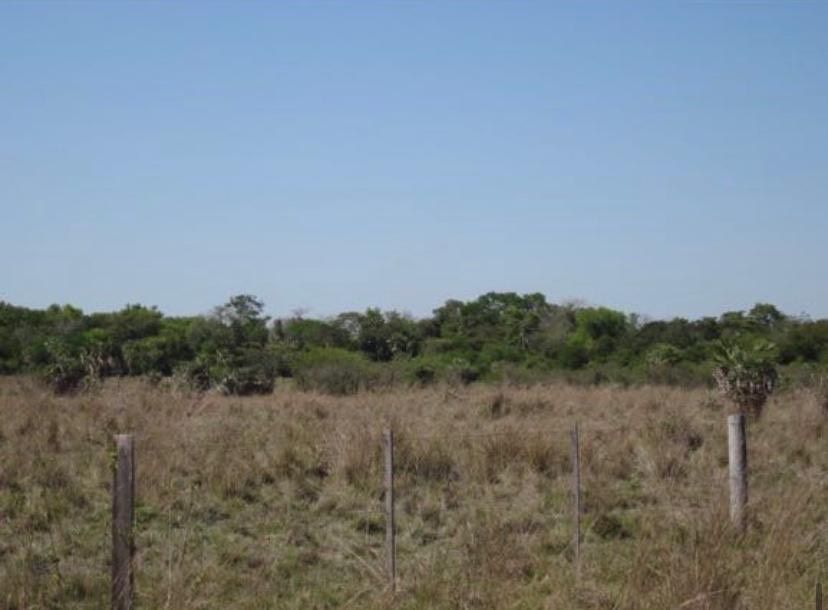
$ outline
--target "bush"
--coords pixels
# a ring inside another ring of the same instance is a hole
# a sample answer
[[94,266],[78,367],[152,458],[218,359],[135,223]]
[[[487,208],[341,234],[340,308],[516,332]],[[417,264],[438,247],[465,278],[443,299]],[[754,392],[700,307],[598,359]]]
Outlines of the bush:
[[65,344],[54,339],[46,342],[46,348],[49,355],[49,362],[43,370],[43,375],[46,382],[56,394],[65,394],[75,392],[91,384],[96,376],[98,369],[88,366],[86,354],[81,353]]
[[205,391],[211,388],[210,370],[209,363],[206,358],[199,356],[193,360],[180,363],[175,369],[173,377],[176,378],[176,382],[193,390],[200,391]]
[[411,368],[411,372],[410,374],[419,385],[424,386],[432,384],[436,380],[437,374],[437,369],[433,366],[426,363],[417,363]]
[[474,365],[464,358],[447,354],[437,356],[424,356],[401,362],[404,373],[404,379],[409,383],[420,385],[428,385],[437,381],[444,381],[451,384],[469,384],[481,378],[484,371],[482,367]]
[[552,372],[548,364],[541,361],[535,362],[528,362],[524,364],[519,364],[508,362],[499,362],[493,363],[488,379],[503,383],[521,385],[528,385],[541,382],[547,380],[551,377]]
[[559,361],[561,366],[567,369],[576,370],[583,368],[589,361],[589,354],[587,348],[580,341],[570,340],[563,347],[559,353]]
[[705,363],[680,362],[670,366],[654,367],[647,368],[646,375],[642,382],[660,385],[666,385],[679,386],[688,388],[709,386],[711,377],[711,368],[709,364]]
[[438,356],[430,355],[428,356],[422,356],[397,363],[402,367],[404,380],[409,384],[424,386],[430,385],[445,377],[445,371],[451,359],[443,356]]
[[683,357],[682,351],[674,346],[666,343],[657,343],[650,348],[647,352],[644,359],[647,366],[651,369],[658,369],[671,367],[681,361]]
[[61,358],[49,364],[44,371],[44,376],[47,383],[54,392],[58,394],[67,394],[82,389],[86,376],[86,371],[83,366],[77,358]]
[[212,354],[201,354],[193,361],[184,363],[178,367],[177,372],[191,389],[202,391],[214,388],[227,395],[242,395],[267,394],[273,391],[278,370],[278,362],[276,354],[264,349],[248,348],[233,354],[218,351]]
[[452,383],[457,383],[467,385],[478,380],[481,376],[481,369],[473,365],[463,358],[457,358],[446,368],[446,380]]
[[127,372],[131,375],[144,375],[154,372],[169,374],[172,369],[168,356],[167,343],[163,337],[154,336],[126,342],[121,349]]
[[272,394],[277,374],[277,364],[272,354],[266,350],[253,348],[244,350],[239,354],[214,366],[209,372],[214,384],[222,393],[230,395]]
[[376,387],[381,380],[378,367],[367,360],[363,355],[338,348],[314,348],[297,357],[293,366],[293,375],[298,387],[304,390],[314,390],[335,395],[347,395],[356,393],[361,390]]

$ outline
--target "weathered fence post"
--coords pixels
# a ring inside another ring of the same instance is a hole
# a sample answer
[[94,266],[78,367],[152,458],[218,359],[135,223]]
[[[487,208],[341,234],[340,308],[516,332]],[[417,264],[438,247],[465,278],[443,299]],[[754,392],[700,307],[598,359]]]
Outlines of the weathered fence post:
[[823,610],[822,597],[822,589],[821,582],[817,581],[815,589],[815,610]]
[[571,431],[572,470],[573,478],[572,482],[573,488],[573,517],[574,521],[573,526],[574,531],[573,538],[574,554],[576,577],[580,577],[581,560],[580,556],[581,534],[581,495],[579,425],[575,423]]
[[744,414],[728,416],[729,481],[730,491],[730,517],[733,524],[740,530],[745,529],[746,519],[746,506],[748,497],[746,417]]
[[394,437],[393,432],[390,428],[385,431],[385,499],[386,521],[386,567],[392,593],[396,591],[396,556],[394,478]]
[[112,577],[111,606],[113,610],[133,610],[134,582],[132,563],[134,548],[133,536],[135,475],[134,446],[132,435],[115,435],[116,457],[112,495]]

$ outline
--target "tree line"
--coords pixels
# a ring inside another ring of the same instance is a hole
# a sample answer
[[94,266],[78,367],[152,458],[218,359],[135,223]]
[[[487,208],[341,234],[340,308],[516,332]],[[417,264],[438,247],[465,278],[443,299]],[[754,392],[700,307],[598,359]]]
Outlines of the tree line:
[[426,384],[442,380],[464,383],[500,379],[528,382],[559,374],[575,380],[693,384],[709,381],[716,353],[724,343],[748,349],[760,342],[772,363],[794,370],[821,371],[828,365],[828,320],[786,315],[772,304],[759,303],[747,311],[735,311],[698,319],[651,320],[604,307],[549,303],[542,293],[490,292],[470,301],[448,300],[426,318],[416,319],[402,313],[371,308],[318,320],[300,315],[276,319],[266,316],[264,302],[251,295],[236,295],[206,315],[185,317],[164,316],[157,308],[131,304],[116,312],[87,314],[70,304],[34,310],[0,301],[0,374],[34,373],[43,376],[57,392],[73,391],[110,376],[148,376],[158,380],[171,378],[201,390],[215,388],[230,394],[271,393],[278,378],[292,378],[300,387],[342,393],[393,383]]

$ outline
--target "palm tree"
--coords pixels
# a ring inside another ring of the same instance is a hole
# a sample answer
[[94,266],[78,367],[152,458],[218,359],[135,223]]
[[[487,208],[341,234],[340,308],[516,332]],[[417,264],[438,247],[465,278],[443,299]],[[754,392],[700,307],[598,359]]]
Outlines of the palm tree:
[[716,365],[713,376],[721,393],[731,400],[737,407],[740,413],[745,413],[755,418],[759,418],[770,394],[775,390],[778,376],[775,363],[776,359],[776,346],[771,342],[764,339],[759,339],[748,345],[741,345],[735,342],[719,341],[715,347],[714,358]]

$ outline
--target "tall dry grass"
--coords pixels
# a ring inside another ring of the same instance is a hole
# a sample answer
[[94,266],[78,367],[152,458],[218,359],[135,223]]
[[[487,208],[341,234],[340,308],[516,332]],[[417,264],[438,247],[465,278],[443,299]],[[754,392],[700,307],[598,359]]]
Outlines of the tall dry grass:
[[[750,528],[741,537],[728,525],[725,411],[721,402],[705,392],[656,387],[630,389],[565,386],[437,388],[363,394],[343,399],[280,388],[270,397],[237,399],[217,396],[180,394],[134,381],[113,382],[91,396],[55,397],[26,378],[0,379],[0,608],[102,608],[108,604],[109,516],[113,433],[130,431],[136,434],[137,468],[136,584],[139,608],[440,608],[797,609],[810,607],[814,582],[828,573],[828,456],[822,397],[801,390],[773,398],[762,421],[750,425]],[[397,431],[398,593],[393,600],[386,589],[383,564],[382,431],[389,424]],[[571,518],[569,425],[581,422],[584,524],[581,579],[574,578]]]

